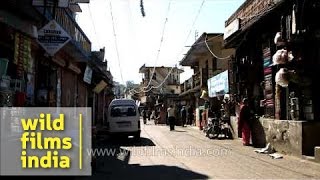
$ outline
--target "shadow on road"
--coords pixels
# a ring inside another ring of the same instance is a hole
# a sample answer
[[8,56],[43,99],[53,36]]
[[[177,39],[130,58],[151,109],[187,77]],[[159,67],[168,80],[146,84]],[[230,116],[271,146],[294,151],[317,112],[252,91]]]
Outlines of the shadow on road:
[[100,143],[116,146],[155,146],[155,145],[152,140],[151,140],[147,138],[141,137],[140,140],[136,140],[132,138],[122,137],[123,138],[117,137],[119,138],[108,138],[104,140],[101,142]]
[[188,131],[180,130],[173,130],[173,132],[186,132]]
[[[117,141],[111,140],[113,141],[108,140],[98,143],[97,148],[102,149],[106,149],[110,152],[104,155],[96,156],[95,169],[91,177],[79,177],[75,179],[79,179],[132,179],[168,179],[182,179],[186,180],[191,179],[209,179],[206,175],[201,174],[179,167],[175,166],[157,165],[148,165],[142,166],[139,164],[129,164],[129,161],[132,156],[146,156],[141,158],[143,160],[152,155],[148,154],[141,154],[137,153],[137,149],[133,149],[129,147],[135,146],[139,146],[133,148],[144,149],[140,146],[146,146],[155,145],[151,140],[146,138],[142,138],[140,142],[135,142],[131,139],[124,139]],[[128,146],[127,148],[120,146]]]

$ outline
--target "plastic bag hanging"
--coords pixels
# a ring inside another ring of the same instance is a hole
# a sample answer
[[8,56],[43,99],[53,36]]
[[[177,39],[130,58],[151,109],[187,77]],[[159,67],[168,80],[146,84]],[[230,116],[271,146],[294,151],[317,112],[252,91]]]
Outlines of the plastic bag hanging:
[[282,87],[288,87],[289,82],[289,78],[288,77],[289,73],[287,69],[286,68],[282,68],[276,73],[275,78],[275,80],[276,84],[280,85]]
[[274,39],[274,42],[276,45],[281,42],[281,33],[279,32],[277,32]]
[[273,65],[282,64],[286,64],[287,62],[288,57],[288,53],[287,50],[283,49],[282,49],[280,50],[279,50],[274,54],[272,60],[273,58]]

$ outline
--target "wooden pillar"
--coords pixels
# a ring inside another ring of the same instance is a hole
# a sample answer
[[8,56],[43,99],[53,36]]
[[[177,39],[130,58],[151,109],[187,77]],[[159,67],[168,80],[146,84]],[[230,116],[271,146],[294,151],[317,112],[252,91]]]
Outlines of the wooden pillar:
[[277,83],[275,86],[275,119],[280,119],[281,115],[281,103],[280,105],[281,99],[281,88]]

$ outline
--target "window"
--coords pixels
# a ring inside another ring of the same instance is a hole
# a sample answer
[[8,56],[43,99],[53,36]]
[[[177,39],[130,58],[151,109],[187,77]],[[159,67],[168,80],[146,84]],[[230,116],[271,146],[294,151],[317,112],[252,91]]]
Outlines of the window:
[[136,116],[136,111],[135,106],[131,105],[121,105],[117,106],[112,106],[111,109],[111,116],[114,117],[132,116]]
[[156,80],[156,73],[154,73],[152,79]]

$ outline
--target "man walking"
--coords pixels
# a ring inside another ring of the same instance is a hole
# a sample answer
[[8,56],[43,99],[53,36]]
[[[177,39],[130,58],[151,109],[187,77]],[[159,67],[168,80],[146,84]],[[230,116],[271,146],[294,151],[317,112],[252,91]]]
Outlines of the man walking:
[[191,106],[189,106],[188,111],[188,124],[191,125],[193,124],[194,118],[193,111],[193,107]]
[[180,114],[182,122],[182,126],[183,128],[186,123],[186,116],[187,114],[185,106],[183,106],[181,110],[181,114]]
[[168,119],[170,127],[170,131],[174,130],[175,120],[175,111],[172,105],[171,104],[167,110]]

